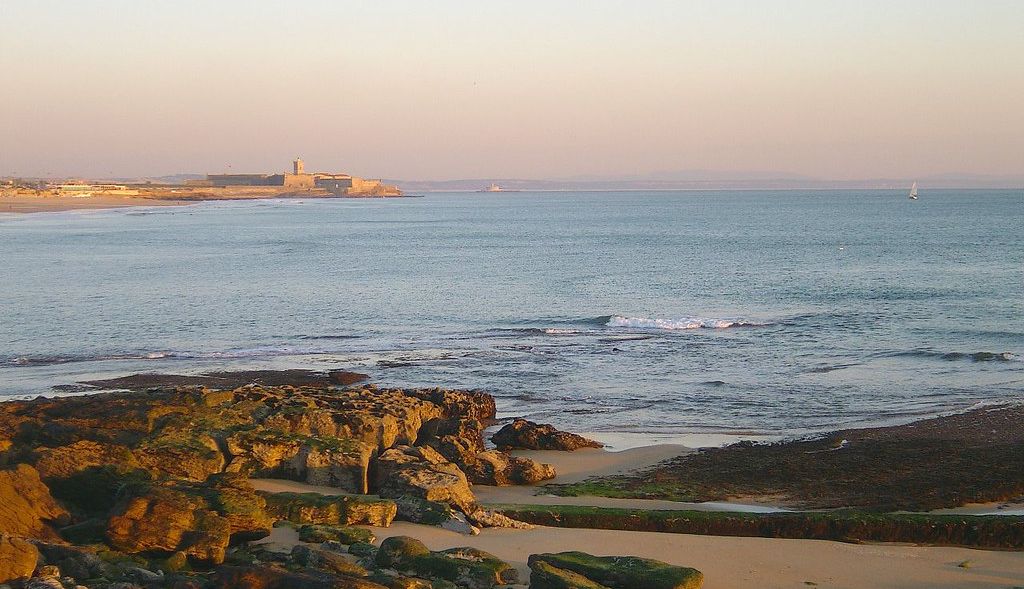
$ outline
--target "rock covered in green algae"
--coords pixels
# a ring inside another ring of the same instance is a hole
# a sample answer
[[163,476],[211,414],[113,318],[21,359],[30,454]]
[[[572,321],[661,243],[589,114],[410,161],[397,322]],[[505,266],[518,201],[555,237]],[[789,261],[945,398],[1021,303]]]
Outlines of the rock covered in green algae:
[[473,589],[487,589],[501,585],[513,584],[519,581],[517,571],[509,564],[486,552],[472,548],[455,548],[438,552],[432,552],[419,540],[405,536],[397,536],[384,539],[376,555],[377,567],[394,569],[401,573],[411,574],[417,577],[451,582],[458,586]]
[[[530,585],[534,589],[557,589],[559,582],[567,582],[577,578],[571,575],[562,575],[556,570],[567,571],[583,577],[601,587],[612,589],[631,589],[635,588],[656,589],[699,589],[703,582],[703,574],[696,569],[671,565],[655,560],[629,556],[617,556],[601,557],[579,552],[532,554],[527,561],[532,571],[540,570],[541,585]],[[570,584],[564,587],[576,587]]]
[[345,545],[351,545],[358,542],[367,543],[373,543],[376,538],[372,532],[364,528],[341,526],[317,525],[302,525],[299,529],[299,539],[304,542],[313,543],[320,543],[332,541]]
[[531,569],[530,582],[530,589],[610,589],[605,585],[598,583],[578,573],[565,569],[558,568],[541,561],[535,561],[530,564]]
[[290,557],[291,561],[299,565],[335,574],[359,577],[366,577],[369,573],[366,569],[339,553],[299,544],[293,547]]
[[316,493],[261,493],[267,504],[267,513],[277,519],[299,524],[352,525],[372,525],[386,527],[390,525],[398,511],[394,501],[373,496],[353,495],[324,495]]
[[295,572],[268,565],[254,565],[252,566],[223,566],[218,568],[212,578],[211,589],[389,589],[382,585],[363,578],[327,574],[316,571],[307,571]]

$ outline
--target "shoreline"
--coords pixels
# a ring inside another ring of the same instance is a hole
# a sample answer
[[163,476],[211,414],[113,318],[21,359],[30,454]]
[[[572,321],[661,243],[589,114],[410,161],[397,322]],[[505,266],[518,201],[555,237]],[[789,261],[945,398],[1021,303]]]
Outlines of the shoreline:
[[279,194],[237,194],[221,196],[191,196],[178,198],[155,196],[117,196],[103,195],[77,198],[64,196],[36,196],[20,195],[0,197],[0,214],[26,214],[88,210],[104,210],[133,207],[187,206],[205,202],[218,202],[287,199],[360,199],[383,199],[421,198],[423,195],[388,195],[384,196],[366,195],[330,195],[297,193],[293,194],[283,193]]
[[0,213],[19,214],[78,211],[83,210],[102,210],[133,207],[150,207],[183,206],[194,204],[200,201],[152,198],[136,196],[95,196],[83,198],[48,196],[30,196],[19,195],[0,197]]

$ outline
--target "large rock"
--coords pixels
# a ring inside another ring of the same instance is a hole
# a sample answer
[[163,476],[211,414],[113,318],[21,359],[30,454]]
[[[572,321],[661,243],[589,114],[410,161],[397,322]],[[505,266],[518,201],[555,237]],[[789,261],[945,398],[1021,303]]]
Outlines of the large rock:
[[465,475],[458,467],[429,447],[398,446],[387,451],[378,458],[374,488],[383,497],[396,498],[409,496],[432,502],[448,504],[466,513],[470,513],[476,510],[476,501]]
[[[552,554],[534,554],[529,557],[528,563],[532,571],[540,571],[541,585],[536,586],[542,589],[559,587],[556,578],[571,581],[577,577],[570,575],[561,575],[551,569],[558,569],[571,572],[597,584],[612,589],[699,589],[703,582],[702,572],[692,568],[675,566],[659,561],[629,556],[599,557],[580,552],[563,552]],[[563,587],[578,587],[570,584]]]
[[0,532],[0,583],[5,583],[16,580],[30,577],[35,569],[39,556],[37,549],[30,543],[20,538],[10,536]]
[[261,493],[267,503],[267,513],[276,518],[299,524],[344,525],[371,525],[389,527],[397,512],[397,507],[394,501],[371,496],[345,495],[323,495],[315,493]]
[[488,422],[494,419],[496,414],[496,407],[494,398],[490,395],[477,391],[469,391],[434,388],[435,389],[408,389],[403,391],[405,395],[428,401],[440,407],[444,417],[457,417],[473,419],[483,422]]
[[182,551],[194,561],[200,564],[218,564],[223,562],[232,531],[231,523],[211,509],[202,498],[169,488],[155,487],[144,494],[125,500],[108,521],[106,533],[110,545],[120,551],[129,553]]
[[43,480],[58,479],[65,479],[88,468],[111,465],[139,466],[130,449],[125,446],[98,442],[90,440],[81,440],[68,445],[38,450],[39,457],[35,463],[35,467]]
[[266,513],[266,501],[245,477],[230,474],[213,475],[207,482],[205,495],[211,508],[227,520],[230,530],[232,541],[252,541],[268,536],[274,520]]
[[369,464],[377,446],[356,439],[328,436],[319,437],[261,428],[256,430],[235,433],[227,438],[227,448],[233,458],[226,470],[254,476],[268,476],[303,481],[313,485],[335,487],[344,492],[359,494],[367,494]]
[[144,442],[133,452],[139,464],[157,476],[200,482],[204,481],[211,475],[222,472],[226,464],[225,456],[221,451],[216,440],[211,435],[173,432]]
[[547,424],[539,424],[523,419],[517,419],[506,425],[493,435],[491,439],[499,449],[505,450],[514,449],[572,451],[583,447],[601,448],[603,444],[572,433],[560,431]]
[[466,465],[466,474],[474,484],[479,484],[496,486],[527,485],[554,478],[556,475],[554,467],[548,464],[539,463],[529,458],[512,456],[502,451],[492,450],[478,453],[471,464]]
[[26,464],[19,464],[12,468],[0,470],[0,531],[17,536],[50,540],[59,538],[47,523],[65,523],[69,518],[68,512],[53,499],[47,486],[42,482],[36,469]]

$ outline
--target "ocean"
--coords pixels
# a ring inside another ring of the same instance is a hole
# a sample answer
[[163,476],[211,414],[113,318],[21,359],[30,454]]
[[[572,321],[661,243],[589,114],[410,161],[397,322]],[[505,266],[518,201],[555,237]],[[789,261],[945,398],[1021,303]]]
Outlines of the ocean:
[[910,201],[903,190],[845,190],[841,191],[729,191],[430,194],[423,198],[211,202],[188,206],[0,216],[0,399],[66,394],[60,385],[139,372],[191,373],[236,368],[338,368],[367,372],[380,384],[478,388],[497,396],[500,416],[519,415],[575,431],[632,434],[745,437],[797,435],[848,426],[898,422],[986,403],[1024,400],[1024,190],[923,190],[919,201]]

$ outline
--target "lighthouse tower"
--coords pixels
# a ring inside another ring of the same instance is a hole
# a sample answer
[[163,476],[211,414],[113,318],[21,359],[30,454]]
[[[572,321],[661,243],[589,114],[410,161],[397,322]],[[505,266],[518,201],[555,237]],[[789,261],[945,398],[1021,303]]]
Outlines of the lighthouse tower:
[[300,175],[304,174],[304,164],[302,160],[297,157],[293,162],[293,173],[296,175]]

